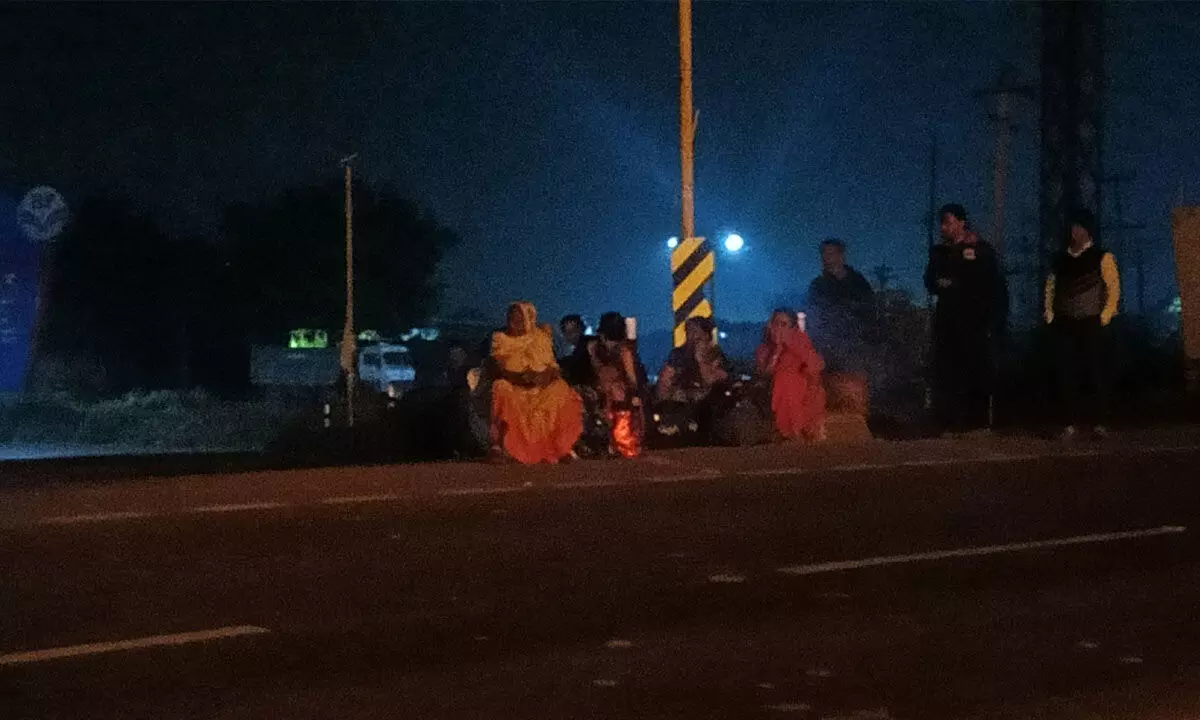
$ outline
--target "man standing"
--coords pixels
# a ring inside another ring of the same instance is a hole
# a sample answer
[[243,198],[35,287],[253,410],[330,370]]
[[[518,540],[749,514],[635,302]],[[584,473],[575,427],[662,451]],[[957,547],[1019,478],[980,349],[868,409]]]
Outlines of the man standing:
[[1069,440],[1075,436],[1080,423],[1089,423],[1095,435],[1103,437],[1107,433],[1103,424],[1107,411],[1107,382],[1104,357],[1105,329],[1117,312],[1120,293],[1119,272],[1113,255],[1095,244],[1095,218],[1088,210],[1076,210],[1070,217],[1068,247],[1056,256],[1045,286],[1044,318],[1054,335],[1058,389],[1061,397],[1064,428],[1062,437]]
[[811,282],[808,293],[808,331],[818,352],[825,358],[830,372],[842,372],[862,370],[864,365],[864,336],[873,312],[874,292],[865,277],[846,263],[846,252],[844,241],[830,238],[819,244],[823,272]]
[[943,430],[951,432],[968,432],[990,427],[996,343],[1007,321],[1007,289],[994,248],[970,230],[965,210],[961,204],[951,203],[939,209],[942,243],[931,248],[924,278],[926,287],[937,299],[933,325],[935,409]]

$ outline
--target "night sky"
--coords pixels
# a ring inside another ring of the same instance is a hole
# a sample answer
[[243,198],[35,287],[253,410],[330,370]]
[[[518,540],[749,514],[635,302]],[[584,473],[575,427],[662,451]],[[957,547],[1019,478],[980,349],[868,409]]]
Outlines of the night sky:
[[[0,80],[0,185],[15,193],[33,184],[53,184],[70,200],[102,188],[127,192],[177,235],[213,232],[225,203],[262,198],[287,186],[336,177],[339,157],[358,151],[365,176],[392,184],[438,215],[464,238],[444,266],[444,310],[472,308],[499,319],[506,301],[523,297],[538,304],[544,317],[619,309],[656,329],[669,324],[666,238],[678,233],[678,73],[676,7],[673,2],[296,4],[105,4],[0,6],[0,46],[5,68]],[[695,97],[700,116],[696,163],[697,229],[714,239],[733,229],[747,238],[747,253],[718,261],[719,316],[760,319],[775,297],[803,290],[817,270],[815,245],[829,235],[847,239],[852,263],[865,273],[886,261],[900,284],[915,289],[923,265],[931,133],[940,141],[939,201],[963,201],[984,231],[989,227],[992,132],[975,90],[993,83],[1003,62],[1014,65],[1035,84],[1040,44],[1036,3],[697,3],[694,11]],[[1168,209],[1179,197],[1200,204],[1200,2],[1113,4],[1108,19],[1110,88],[1105,164],[1138,175],[1123,197],[1129,221],[1147,222],[1148,300],[1158,302],[1172,291]],[[1037,104],[1028,104],[1014,144],[1008,243],[1036,232]]]

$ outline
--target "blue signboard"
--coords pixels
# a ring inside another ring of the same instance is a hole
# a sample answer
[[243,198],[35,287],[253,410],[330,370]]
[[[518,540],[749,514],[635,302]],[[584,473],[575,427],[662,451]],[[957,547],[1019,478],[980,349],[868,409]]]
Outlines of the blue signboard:
[[28,240],[19,228],[17,200],[0,194],[0,393],[21,390],[28,366],[37,295],[40,246]]

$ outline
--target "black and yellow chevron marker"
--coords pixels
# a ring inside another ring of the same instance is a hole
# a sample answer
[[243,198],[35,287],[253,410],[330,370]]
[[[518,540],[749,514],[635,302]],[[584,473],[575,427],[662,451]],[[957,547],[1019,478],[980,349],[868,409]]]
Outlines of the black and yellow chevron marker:
[[705,239],[692,237],[680,242],[671,255],[671,266],[673,278],[672,308],[674,315],[674,344],[677,348],[683,345],[685,339],[684,324],[689,317],[711,317],[713,312],[710,300],[705,297],[705,286],[713,277],[715,262],[713,250]]

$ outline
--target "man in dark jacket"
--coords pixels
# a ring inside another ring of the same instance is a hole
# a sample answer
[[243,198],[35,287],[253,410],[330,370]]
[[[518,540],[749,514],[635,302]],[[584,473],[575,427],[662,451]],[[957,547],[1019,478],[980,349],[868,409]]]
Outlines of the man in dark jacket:
[[563,341],[561,348],[557,352],[557,359],[563,379],[572,386],[588,385],[594,380],[587,348],[587,345],[595,340],[594,336],[585,334],[586,330],[582,317],[577,314],[563,316],[559,323]]
[[1007,321],[1007,294],[1005,280],[994,248],[970,230],[965,210],[960,204],[947,204],[939,210],[942,243],[931,248],[924,278],[926,287],[937,299],[933,325],[935,409],[943,430],[951,432],[968,432],[991,427],[996,345]]
[[846,263],[844,242],[837,239],[827,239],[820,244],[822,273],[809,285],[807,330],[816,348],[823,355],[829,372],[845,372],[862,371],[866,366],[866,349],[864,341],[874,312],[874,292],[866,278]]

